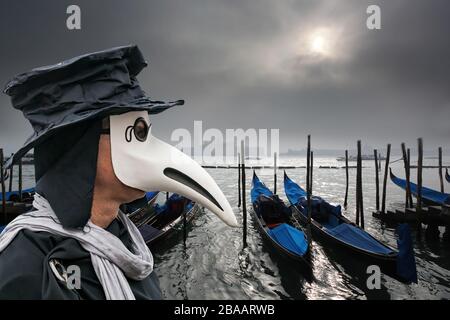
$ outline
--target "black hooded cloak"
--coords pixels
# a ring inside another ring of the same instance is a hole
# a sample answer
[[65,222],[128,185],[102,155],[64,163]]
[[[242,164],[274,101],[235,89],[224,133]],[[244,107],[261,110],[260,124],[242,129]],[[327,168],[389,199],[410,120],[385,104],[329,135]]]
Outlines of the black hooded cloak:
[[[22,230],[5,250],[0,255],[0,299],[105,299],[102,287],[92,266],[90,255],[76,240],[43,232],[34,232],[27,230]],[[47,199],[64,227],[75,228],[84,226],[90,217],[96,172],[99,138],[101,130],[101,121],[92,121],[63,131],[35,149],[36,191]],[[150,276],[142,281],[129,280],[130,286],[137,299],[161,299],[158,279],[153,271]],[[67,285],[56,277],[49,264],[54,258],[66,268],[71,264],[80,267],[81,289],[69,289]],[[131,238],[119,219],[115,219],[106,230],[118,237],[130,251],[131,249]]]
[[[33,127],[34,133],[9,161],[7,167],[33,147],[35,151],[36,191],[47,199],[64,228],[82,228],[90,217],[96,172],[99,139],[101,132],[101,119],[111,114],[118,114],[134,110],[144,110],[154,115],[176,105],[184,104],[182,100],[166,103],[149,99],[139,85],[136,76],[147,64],[137,46],[131,45],[84,55],[50,66],[38,68],[18,76],[7,85],[5,92],[10,95],[14,107],[22,111]],[[106,299],[102,287],[95,273],[89,253],[74,239],[43,232],[22,230],[0,254],[0,299]],[[141,281],[128,280],[136,299],[161,299],[158,278],[153,271],[147,278]],[[66,267],[77,264],[81,272],[81,289],[70,289],[64,281],[59,280],[49,263],[54,259]],[[120,220],[116,219],[105,229],[116,236],[131,250],[131,238]]]

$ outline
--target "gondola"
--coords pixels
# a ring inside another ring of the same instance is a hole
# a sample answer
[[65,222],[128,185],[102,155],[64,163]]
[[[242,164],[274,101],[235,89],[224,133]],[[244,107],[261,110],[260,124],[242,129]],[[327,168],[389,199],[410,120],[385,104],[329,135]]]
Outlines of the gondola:
[[[22,202],[28,202],[32,201],[34,193],[35,193],[35,188],[33,187],[34,188],[30,188],[22,190]],[[20,198],[19,195],[19,191],[12,191],[8,192],[5,192],[5,197],[6,201],[18,202]],[[4,200],[3,199],[2,193],[0,191],[0,201]]]
[[310,257],[310,247],[305,233],[301,226],[293,221],[290,215],[290,210],[278,197],[273,194],[257,176],[254,171],[252,183],[251,198],[253,209],[251,213],[256,223],[257,228],[266,242],[275,250],[284,256],[297,262],[302,266],[304,270],[311,270]]
[[[422,200],[424,204],[429,205],[450,205],[450,194],[440,192],[426,187],[422,187]],[[405,190],[407,185],[406,180],[396,177],[390,169],[390,178],[392,182],[401,188]],[[410,182],[411,194],[417,197],[417,192],[418,188],[416,184]]]
[[158,241],[169,236],[171,234],[182,229],[184,221],[184,214],[186,217],[186,223],[189,223],[196,216],[200,209],[199,205],[188,199],[177,194],[172,194],[163,205],[156,204],[153,206],[155,213],[147,223],[140,226],[138,228],[142,235],[146,243],[150,246],[154,244]]
[[[19,191],[5,192],[6,212],[0,216],[0,232],[5,226],[19,215],[28,211],[31,210],[34,197],[35,190],[34,188],[22,189],[22,197],[20,200]],[[3,199],[2,192],[0,192],[0,207]],[[2,212],[1,207],[0,212]]]
[[153,206],[156,200],[159,193],[158,191],[154,192],[147,192],[144,197],[140,199],[124,205],[121,207],[122,211],[126,213],[132,222],[138,227],[142,225],[147,223],[155,213],[154,207]]
[[[312,212],[311,219],[311,230],[314,238],[323,243],[325,247],[341,249],[358,257],[363,261],[380,266],[384,273],[391,275],[405,282],[413,281],[416,278],[414,258],[405,260],[399,258],[399,252],[381,242],[342,215],[340,205],[335,206],[329,203],[320,197],[312,196],[311,201]],[[307,225],[308,221],[307,202],[307,195],[306,191],[288,177],[284,171],[284,186],[286,195],[290,203],[293,215],[299,218],[303,225]],[[405,246],[401,251],[409,250],[409,254],[412,254],[412,245],[409,249]],[[344,257],[348,260],[348,255]],[[401,270],[408,270],[405,272]]]
[[450,184],[450,175],[447,168],[446,167],[446,172],[445,177],[448,183],[449,182]]

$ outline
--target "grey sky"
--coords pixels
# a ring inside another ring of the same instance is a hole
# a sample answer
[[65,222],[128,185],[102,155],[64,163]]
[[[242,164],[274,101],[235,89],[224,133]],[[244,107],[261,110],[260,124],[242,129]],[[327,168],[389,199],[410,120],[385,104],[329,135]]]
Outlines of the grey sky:
[[[182,127],[192,130],[194,120],[203,120],[205,128],[280,128],[281,150],[304,148],[307,133],[312,133],[315,148],[337,148],[354,147],[357,139],[374,146],[383,146],[388,142],[398,145],[402,140],[413,146],[418,135],[424,137],[426,149],[441,145],[448,151],[450,147],[450,59],[450,2],[446,0],[349,1],[225,0],[103,1],[61,1],[3,0],[0,4],[0,83],[4,84],[16,74],[38,66],[49,64],[83,53],[131,43],[137,43],[150,63],[139,77],[142,86],[152,97],[160,99],[186,99],[186,106],[160,114],[154,122],[154,133],[167,140],[173,129]],[[7,95],[0,96],[0,144],[10,152],[17,148],[29,134],[31,129],[19,111],[12,109]],[[82,31],[70,31],[65,28],[66,6],[77,3],[82,9]],[[366,9],[369,4],[377,4],[381,7],[382,29],[375,32],[366,28]],[[315,43],[319,36],[321,44]]]

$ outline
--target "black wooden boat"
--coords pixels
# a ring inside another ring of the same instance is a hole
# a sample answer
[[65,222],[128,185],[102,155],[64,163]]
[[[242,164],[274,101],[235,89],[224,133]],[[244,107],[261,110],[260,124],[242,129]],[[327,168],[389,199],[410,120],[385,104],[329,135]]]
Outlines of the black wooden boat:
[[200,206],[192,201],[177,194],[172,194],[166,202],[162,205],[157,204],[153,205],[155,214],[150,219],[147,223],[140,226],[138,228],[147,245],[153,245],[158,241],[169,236],[169,235],[181,230],[184,222],[184,214],[186,217],[186,223],[191,222],[200,210]]
[[[35,192],[35,188],[33,187],[34,188],[30,188],[22,190],[22,202],[27,203],[27,202],[31,203]],[[8,192],[5,192],[5,197],[6,201],[19,202],[20,200],[20,196],[19,191],[12,191]],[[3,199],[2,193],[0,191],[0,201],[4,200]]]
[[[440,192],[426,187],[422,187],[422,200],[424,204],[429,205],[450,205],[450,194]],[[407,183],[405,179],[397,178],[390,169],[390,175],[391,181],[402,189],[406,190]],[[417,197],[418,192],[418,188],[417,184],[410,182],[410,186],[411,194]]]
[[126,212],[131,221],[138,227],[149,222],[150,219],[155,215],[154,204],[158,196],[159,192],[147,192],[143,198],[127,204],[122,207],[122,211]]
[[254,171],[252,184],[251,197],[253,208],[251,213],[256,223],[256,227],[261,234],[263,238],[271,247],[284,256],[297,262],[302,266],[304,270],[311,270],[310,255],[310,247],[305,233],[301,226],[291,218],[289,208],[277,197],[260,181]]
[[[403,252],[407,252],[412,256],[407,260],[399,259],[399,252],[383,243],[359,227],[342,215],[340,206],[335,206],[327,202],[323,198],[311,196],[312,210],[311,229],[314,238],[323,243],[326,248],[333,248],[341,249],[346,252],[350,253],[358,259],[368,263],[378,265],[383,272],[392,276],[402,281],[409,282],[417,278],[415,263],[412,248],[412,243],[410,247],[399,248]],[[286,195],[291,205],[291,208],[294,216],[298,217],[303,225],[307,225],[308,221],[307,200],[307,195],[306,191],[288,177],[284,171],[284,186]],[[409,232],[404,229],[408,227],[405,225],[401,227],[404,232]],[[407,268],[407,272],[398,272]],[[410,241],[409,237],[405,235],[408,239]]]
[[21,198],[19,191],[15,191],[5,192],[6,210],[3,214],[1,207],[2,202],[3,198],[2,192],[0,192],[0,229],[4,229],[2,228],[9,223],[19,215],[24,213],[32,209],[32,204],[34,197],[35,192],[35,188],[23,189],[21,193]]

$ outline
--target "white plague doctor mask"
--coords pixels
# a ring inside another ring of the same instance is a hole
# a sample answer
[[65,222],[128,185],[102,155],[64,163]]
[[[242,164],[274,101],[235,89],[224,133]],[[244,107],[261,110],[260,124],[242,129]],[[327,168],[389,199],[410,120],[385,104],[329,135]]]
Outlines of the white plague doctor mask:
[[179,194],[202,205],[211,211],[227,224],[231,226],[238,226],[236,218],[230,205],[222,191],[207,171],[191,158],[176,148],[158,139],[151,135],[151,126],[148,113],[144,111],[133,111],[127,113],[109,116],[110,122],[111,155],[114,172],[119,180],[126,185],[144,191],[165,191]]

